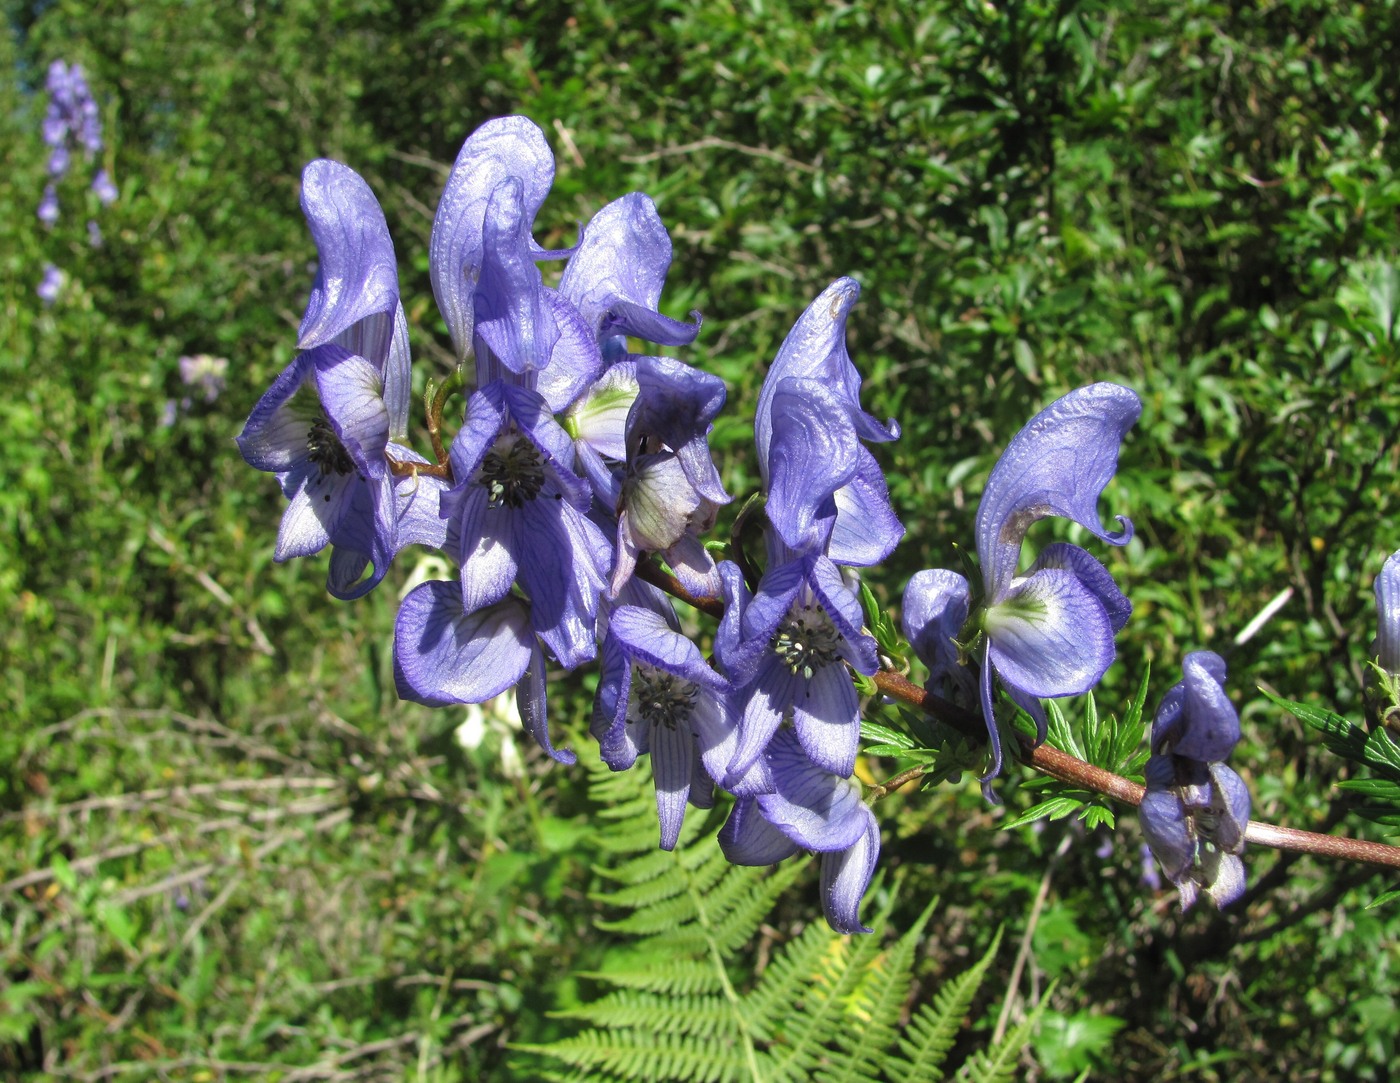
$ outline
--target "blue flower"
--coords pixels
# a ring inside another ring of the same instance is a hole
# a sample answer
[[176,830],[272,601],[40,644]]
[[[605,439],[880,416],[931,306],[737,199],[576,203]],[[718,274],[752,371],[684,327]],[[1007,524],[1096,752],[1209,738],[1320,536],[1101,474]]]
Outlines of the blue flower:
[[396,686],[401,698],[431,706],[483,702],[514,686],[521,721],[534,740],[557,762],[571,765],[577,761],[573,752],[554,749],[549,737],[546,716],[546,661],[539,640],[532,629],[530,605],[513,595],[469,611],[464,606],[459,586],[446,581],[429,581],[418,585],[405,597],[396,618],[394,651]]
[[1374,647],[1374,654],[1379,669],[1393,678],[1400,678],[1400,552],[1396,552],[1387,559],[1374,584],[1378,618],[1377,634]]
[[380,207],[363,179],[341,164],[324,160],[311,163],[303,173],[302,205],[321,258],[298,340],[303,352],[280,375],[254,409],[237,442],[248,464],[276,474],[290,503],[282,521],[275,558],[278,562],[334,546],[327,585],[334,596],[355,599],[381,582],[395,553],[408,543],[442,544],[447,534],[438,511],[442,482],[430,477],[393,477],[388,461],[426,463],[419,455],[390,441],[406,432],[410,395],[406,330],[399,299],[392,243]]
[[693,342],[700,328],[699,312],[692,312],[692,323],[673,320],[658,313],[659,298],[672,257],[672,243],[651,199],[642,193],[631,193],[603,207],[584,228],[580,242],[568,262],[559,285],[559,293],[579,310],[600,346],[606,363],[613,364],[627,356],[627,335],[660,345],[679,346]]
[[859,920],[859,906],[877,863],[880,845],[878,822],[862,798],[860,783],[814,766],[791,730],[781,730],[764,750],[765,769],[771,784],[768,792],[738,798],[720,834],[720,844],[727,858],[735,864],[768,866],[803,849],[821,853],[821,892],[824,912],[831,927],[840,933],[870,932]]
[[[1011,698],[1038,722],[1038,739],[1044,741],[1046,719],[1039,699],[1081,694],[1097,683],[1115,656],[1113,636],[1125,624],[1132,607],[1102,565],[1082,547],[1061,543],[1048,546],[1023,576],[1017,574],[1022,543],[1031,524],[1049,515],[1071,519],[1110,544],[1123,545],[1131,538],[1131,522],[1120,516],[1121,532],[1109,532],[1100,523],[1096,502],[1115,471],[1121,439],[1140,414],[1141,405],[1133,391],[1115,384],[1097,383],[1069,393],[1038,414],[1012,440],[991,473],[976,516],[977,551],[985,589],[975,631],[981,632],[979,691],[992,751],[991,767],[983,779],[983,791],[991,801],[990,781],[1000,772],[1002,753],[994,712],[993,673],[1001,680]],[[967,681],[952,668],[965,661],[972,643],[950,644],[952,619],[972,611],[973,595],[965,578],[952,572],[916,575],[904,592],[905,630],[930,670],[932,680],[965,690]]]
[[899,436],[899,426],[892,420],[882,424],[859,406],[860,378],[845,345],[846,320],[860,293],[858,282],[842,277],[826,288],[797,320],[779,350],[761,388],[755,415],[755,439],[762,482],[769,496],[768,517],[789,548],[800,552],[821,546],[837,564],[868,567],[886,559],[904,532],[893,512],[881,469],[860,441],[886,442]]
[[463,424],[450,449],[455,486],[442,497],[442,513],[449,521],[449,548],[459,560],[463,607],[467,612],[501,601],[518,581],[529,599],[532,625],[560,663],[569,669],[595,657],[594,625],[599,596],[607,581],[612,548],[587,514],[592,492],[573,471],[573,445],[538,393],[499,379],[471,394]]
[[728,697],[728,683],[706,663],[698,647],[679,632],[668,605],[663,612],[626,604],[611,611],[601,657],[601,670],[591,729],[599,741],[603,760],[616,771],[630,768],[640,754],[650,754],[656,790],[662,849],[673,849],[678,839],[687,802],[706,809],[713,806],[713,782],[722,779],[733,753],[736,733]]
[[1252,803],[1241,777],[1223,763],[1241,736],[1238,716],[1222,687],[1226,674],[1225,662],[1211,651],[1189,653],[1183,663],[1183,680],[1169,690],[1154,715],[1151,738],[1152,754],[1145,768],[1146,791],[1138,813],[1145,838],[1169,879],[1178,887],[1183,908],[1190,908],[1202,887],[1220,908],[1238,899],[1245,889],[1245,875],[1241,858]]

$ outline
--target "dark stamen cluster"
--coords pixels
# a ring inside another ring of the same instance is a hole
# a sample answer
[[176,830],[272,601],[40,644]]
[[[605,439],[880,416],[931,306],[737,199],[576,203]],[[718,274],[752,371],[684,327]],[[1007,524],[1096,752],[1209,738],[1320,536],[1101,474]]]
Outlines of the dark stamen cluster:
[[810,680],[818,669],[840,659],[840,636],[825,613],[811,605],[793,609],[779,625],[772,642],[772,647],[794,675],[799,674]]
[[311,425],[307,442],[309,459],[318,466],[322,478],[332,473],[344,476],[354,471],[355,467],[349,454],[332,429],[327,419],[319,416]]
[[544,475],[539,452],[529,440],[517,435],[500,439],[486,454],[480,467],[479,480],[489,490],[489,507],[496,508],[507,506],[518,508],[538,495],[544,483]]
[[634,665],[629,700],[629,721],[640,720],[673,728],[680,723],[688,724],[698,692],[698,687],[695,683],[652,666],[641,663]]

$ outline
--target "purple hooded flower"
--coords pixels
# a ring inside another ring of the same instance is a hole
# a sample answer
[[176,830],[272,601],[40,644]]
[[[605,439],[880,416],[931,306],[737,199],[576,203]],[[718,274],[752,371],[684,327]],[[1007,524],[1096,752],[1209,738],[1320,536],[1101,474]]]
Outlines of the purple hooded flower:
[[860,783],[814,766],[792,731],[784,728],[776,734],[764,752],[764,769],[771,782],[768,792],[738,798],[720,835],[721,848],[733,864],[768,866],[803,849],[821,853],[821,890],[824,913],[833,929],[846,934],[871,931],[859,921],[859,906],[877,863],[880,844],[878,822],[862,798]]
[[91,188],[103,205],[110,205],[117,200],[119,193],[107,170],[103,168],[97,171],[92,181]]
[[485,702],[513,686],[522,723],[535,741],[557,762],[571,765],[577,761],[572,751],[555,749],[550,741],[546,718],[546,661],[538,637],[532,631],[530,605],[513,595],[471,610],[465,609],[459,585],[443,581],[428,581],[414,588],[403,601],[396,619],[394,655],[396,683],[400,697],[430,706]]
[[881,469],[860,441],[889,441],[899,436],[899,426],[892,420],[882,424],[860,407],[860,379],[845,345],[846,320],[861,291],[856,281],[844,277],[831,284],[800,316],[779,350],[761,388],[755,416],[755,438],[762,481],[769,496],[768,517],[788,547],[799,552],[821,545],[835,563],[868,567],[885,560],[903,535],[903,528],[893,513]]
[[617,554],[610,592],[614,597],[632,574],[642,552],[661,552],[683,586],[697,596],[719,596],[721,585],[714,561],[699,538],[712,527],[718,507],[731,499],[723,487],[708,449],[708,433],[726,398],[722,380],[667,358],[639,357],[612,368],[633,370],[638,390],[626,421],[626,459],[616,485],[616,498],[608,503],[618,511]]
[[629,769],[640,754],[650,754],[656,790],[662,849],[673,849],[678,839],[687,803],[703,808],[713,807],[713,783],[723,778],[734,749],[736,733],[728,698],[728,683],[706,663],[698,647],[679,632],[672,614],[623,604],[610,612],[592,726],[604,761],[615,770]]
[[460,562],[463,605],[468,612],[502,600],[517,582],[529,598],[533,627],[561,664],[569,669],[595,657],[594,626],[600,592],[606,586],[612,548],[587,515],[592,492],[573,471],[573,443],[554,419],[542,397],[525,388],[500,379],[473,393],[450,453],[456,484],[442,499],[442,512],[449,520],[449,541]]
[[660,345],[677,346],[690,344],[700,331],[699,312],[692,312],[693,324],[674,320],[658,313],[659,298],[672,257],[672,243],[651,199],[642,193],[631,193],[603,207],[585,227],[579,245],[566,266],[558,291],[578,309],[598,342],[606,362],[612,364],[627,357],[627,335]]
[[1201,651],[1188,654],[1183,664],[1184,679],[1165,695],[1154,717],[1151,738],[1152,755],[1145,768],[1146,790],[1139,812],[1145,838],[1169,879],[1178,887],[1183,908],[1190,908],[1202,887],[1220,908],[1236,900],[1244,892],[1245,876],[1241,858],[1252,803],[1241,777],[1223,764],[1240,738],[1239,718],[1222,687],[1226,674],[1225,662],[1213,652]]
[[430,476],[394,475],[389,459],[406,464],[427,462],[409,449],[389,442],[406,433],[410,392],[406,327],[399,300],[393,248],[380,206],[365,182],[350,169],[333,161],[317,160],[303,171],[302,205],[321,259],[298,337],[303,353],[286,369],[254,409],[238,442],[246,460],[256,468],[276,472],[291,503],[284,516],[275,559],[281,561],[334,546],[327,587],[338,598],[361,597],[381,581],[395,552],[410,543],[442,546],[447,534],[438,509],[443,482]]
[[[1083,548],[1061,542],[1048,546],[1024,575],[1016,575],[1022,543],[1031,524],[1049,515],[1071,519],[1110,544],[1123,545],[1131,538],[1131,522],[1120,516],[1121,532],[1109,532],[1100,523],[1096,502],[1115,471],[1121,439],[1140,414],[1141,405],[1133,391],[1115,384],[1097,383],[1069,393],[1038,414],[1013,439],[991,473],[976,516],[977,551],[984,581],[983,605],[976,630],[981,631],[980,697],[992,751],[992,765],[983,779],[984,793],[993,801],[989,783],[1000,771],[1002,755],[994,711],[993,672],[1013,699],[1036,720],[1043,741],[1046,721],[1039,699],[1081,694],[1095,685],[1114,658],[1113,636],[1124,626],[1132,607],[1102,565]],[[916,576],[905,590],[906,631],[936,681],[949,681],[963,689],[967,680],[951,671],[972,645],[951,643],[951,619],[971,611],[972,592],[965,578],[952,572]]]

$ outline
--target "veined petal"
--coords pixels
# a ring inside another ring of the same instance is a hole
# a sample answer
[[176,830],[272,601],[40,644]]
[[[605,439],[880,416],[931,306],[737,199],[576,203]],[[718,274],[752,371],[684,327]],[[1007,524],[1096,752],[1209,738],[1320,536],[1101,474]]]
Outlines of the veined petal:
[[904,632],[916,654],[929,670],[931,684],[951,683],[964,688],[970,683],[970,667],[962,663],[962,653],[957,641],[969,614],[970,587],[964,576],[948,570],[935,569],[917,572],[908,583],[903,594],[901,619]]
[[413,398],[411,383],[411,357],[408,327],[403,307],[400,302],[394,309],[392,334],[384,367],[384,399],[390,422],[390,439],[403,440],[407,435],[410,406]]
[[1206,850],[1202,856],[1202,876],[1206,885],[1206,891],[1217,908],[1223,908],[1238,900],[1243,895],[1246,885],[1246,880],[1243,862],[1238,856],[1218,850]]
[[721,785],[732,792],[738,792],[739,781],[762,755],[781,725],[787,709],[800,692],[801,682],[771,650],[764,656],[754,679],[738,692],[736,699],[742,706],[736,749]]
[[1037,414],[1012,440],[993,469],[979,505],[976,522],[977,546],[988,598],[997,601],[1008,591],[1017,568],[1022,540],[1032,522],[1051,515],[1071,519],[1111,544],[1125,544],[1131,537],[1131,522],[1120,515],[1121,532],[1110,532],[1102,526],[1097,509],[1098,498],[1116,471],[1120,442],[1141,413],[1140,400],[1130,389],[1112,383],[1096,383],[1071,392]]
[[430,267],[433,292],[449,328],[458,360],[468,357],[475,327],[474,295],[481,272],[484,249],[484,220],[492,193],[505,178],[514,177],[520,184],[520,202],[528,228],[546,197],[554,176],[554,160],[542,131],[532,120],[518,116],[494,119],[480,126],[466,141],[457,158],[437,210],[430,240]]
[[869,811],[863,801],[859,782],[826,771],[810,762],[797,739],[788,731],[780,731],[770,743],[766,755],[777,792],[758,795],[756,799],[766,819],[801,847],[818,852],[840,851],[852,846],[865,832]]
[[823,854],[821,864],[821,890],[824,913],[833,930],[844,934],[871,933],[859,920],[859,906],[875,870],[880,850],[880,834],[877,820],[869,809],[865,808],[865,829],[861,836],[848,848]]
[[1375,645],[1375,654],[1381,669],[1393,674],[1400,674],[1400,550],[1388,558],[1375,581],[1374,588],[1377,606],[1378,624]]
[[1237,773],[1223,764],[1213,763],[1209,768],[1213,791],[1212,808],[1216,816],[1214,840],[1221,849],[1234,853],[1242,852],[1251,810],[1251,798],[1245,783]]
[[602,207],[584,228],[583,236],[560,281],[559,291],[579,309],[597,341],[611,334],[630,334],[648,341],[668,345],[685,345],[694,340],[700,324],[689,325],[660,316],[656,310],[672,256],[672,243],[651,198],[634,191]]
[[814,379],[790,379],[781,381],[770,397],[771,439],[767,445],[759,445],[759,456],[769,495],[765,510],[771,523],[786,544],[797,552],[824,551],[836,516],[835,491],[852,479],[858,465],[859,442],[855,430],[836,393]]
[[1098,681],[1114,658],[1113,634],[1109,618],[1098,598],[1070,571],[1048,568],[1017,582],[1002,601],[989,607],[984,618],[989,647],[989,659],[1002,681],[1032,696],[1053,698],[1084,693]]
[[629,442],[634,444],[640,436],[653,438],[673,451],[696,492],[717,505],[731,500],[721,483],[709,450],[707,437],[713,421],[723,408],[726,396],[725,386],[719,378],[672,359],[656,357],[638,357],[633,364],[638,392],[626,424]]
[[623,605],[612,610],[608,632],[621,643],[630,657],[714,690],[724,688],[726,681],[705,662],[700,649],[693,641],[674,629],[665,615],[642,607]]
[[560,412],[570,405],[599,374],[603,366],[603,359],[596,342],[588,333],[587,327],[579,313],[556,291],[545,287],[541,296],[558,333],[545,367],[535,374],[535,388],[554,413]]
[[811,678],[801,681],[792,705],[794,731],[806,755],[818,768],[844,778],[852,774],[859,745],[860,723],[859,698],[850,675],[842,664],[837,663],[816,667]]
[[469,613],[463,609],[460,593],[454,583],[430,580],[417,586],[403,600],[395,624],[395,663],[401,697],[432,706],[484,702],[518,682],[530,664],[535,647],[526,606],[513,598]]
[[664,850],[673,850],[678,839],[688,800],[695,756],[694,736],[686,726],[653,725],[651,729],[651,756],[661,834],[660,847]]
[[788,378],[813,379],[832,390],[851,424],[862,439],[876,441],[890,440],[898,436],[900,427],[892,420],[883,424],[861,409],[859,403],[860,377],[851,361],[845,340],[847,317],[859,297],[860,285],[850,278],[840,278],[826,288],[799,317],[780,348],[762,386],[755,415],[755,440],[765,481],[767,477],[765,462],[774,424],[780,414],[773,399],[781,382]]
[[280,373],[255,406],[236,442],[247,464],[259,470],[281,474],[290,471],[308,460],[308,438],[313,424],[324,416],[314,389],[314,357],[302,352]]
[[1084,586],[1091,591],[1103,606],[1115,634],[1124,627],[1132,611],[1131,603],[1118,587],[1111,575],[1100,561],[1081,547],[1067,543],[1053,543],[1042,550],[1028,574],[1044,568],[1062,568],[1073,572]]
[[600,595],[607,583],[606,574],[611,547],[596,526],[565,501],[539,499],[528,501],[511,516],[512,534],[511,544],[519,564],[519,580],[531,601],[532,621],[537,633],[565,669],[571,669],[595,657],[594,624]]
[[305,464],[287,478],[297,486],[288,493],[290,501],[281,521],[273,559],[279,563],[295,557],[312,555],[326,546],[350,507],[358,481],[355,475],[323,474],[314,464]]
[[555,749],[550,740],[546,712],[546,663],[538,642],[532,638],[532,651],[529,665],[516,688],[516,696],[522,724],[536,742],[555,761],[570,766],[578,761],[573,751]]
[[371,477],[387,471],[385,456],[389,435],[389,416],[384,403],[382,377],[375,365],[363,357],[350,355],[337,346],[325,346],[311,351],[318,395],[327,420],[335,434],[360,470]]
[[857,468],[850,481],[836,490],[834,495],[837,509],[837,516],[826,553],[837,564],[860,567],[871,567],[884,561],[893,551],[904,534],[904,528],[894,513],[883,473],[873,456],[862,446],[857,451]]
[[475,485],[468,488],[457,505],[457,523],[459,539],[458,561],[463,605],[469,611],[501,601],[509,592],[519,573],[519,555],[513,545],[511,510],[491,507],[485,487]]
[[319,268],[298,336],[299,349],[309,349],[328,343],[355,323],[377,314],[385,317],[375,343],[367,345],[366,356],[381,360],[387,355],[392,316],[399,301],[396,265],[392,243],[383,213],[370,188],[356,172],[337,162],[323,159],[311,162],[304,170],[301,204],[318,251]]
[[575,440],[620,463],[625,460],[627,452],[626,439],[627,421],[640,387],[634,362],[623,362],[608,367],[565,412],[565,426]]
[[774,864],[798,852],[799,846],[766,820],[753,797],[739,797],[719,835],[721,849],[730,863],[738,865],[761,866]]

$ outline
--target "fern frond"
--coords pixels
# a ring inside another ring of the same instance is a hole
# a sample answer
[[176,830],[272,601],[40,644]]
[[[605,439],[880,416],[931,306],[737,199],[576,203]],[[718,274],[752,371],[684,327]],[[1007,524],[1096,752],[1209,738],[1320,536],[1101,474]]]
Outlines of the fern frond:
[[887,1059],[887,1073],[894,1077],[907,1080],[911,1083],[931,1082],[944,1078],[941,1068],[1000,946],[1003,931],[999,928],[990,947],[973,967],[945,983],[931,1003],[923,1005],[914,1013],[897,1044],[904,1056],[903,1060],[893,1056]]
[[716,994],[723,990],[723,980],[710,960],[658,957],[656,952],[637,951],[608,959],[604,970],[581,972],[580,976],[603,982],[617,987],[641,990],[661,995],[677,995]]
[[745,999],[745,1009],[756,1030],[766,1034],[771,1032],[775,1021],[781,1019],[802,996],[809,985],[825,972],[824,958],[829,950],[832,938],[831,931],[821,924],[808,924],[797,938],[787,943],[771,960],[753,989]]
[[937,904],[936,899],[931,901],[915,923],[890,949],[875,959],[853,997],[848,1010],[862,1024],[842,1029],[835,1035],[840,1052],[816,1077],[821,1083],[853,1083],[875,1077],[889,1050],[893,1048],[898,1036],[896,1023],[908,996],[913,974],[913,963],[923,931]]
[[513,1047],[520,1051],[541,1053],[587,1072],[574,1078],[597,1079],[600,1073],[610,1073],[618,1079],[656,1081],[694,1081],[698,1083],[719,1083],[752,1078],[745,1052],[738,1046],[686,1036],[657,1033],[653,1027],[643,1029],[587,1030],[573,1037],[545,1045],[521,1045]]
[[1024,1074],[1019,1062],[1039,1021],[1045,1006],[1048,1002],[1047,998],[1019,1024],[1013,1028],[994,1046],[979,1051],[968,1060],[959,1071],[956,1078],[967,1083],[1010,1083]]
[[600,1029],[626,1028],[641,1029],[650,1028],[664,1032],[703,1038],[726,1038],[733,1021],[730,1007],[723,999],[700,995],[661,995],[630,990],[618,990],[582,1008],[549,1013],[554,1018],[578,1020]]

